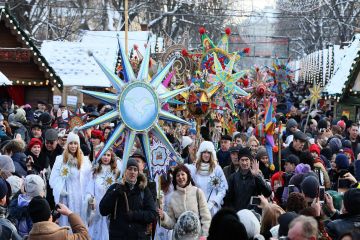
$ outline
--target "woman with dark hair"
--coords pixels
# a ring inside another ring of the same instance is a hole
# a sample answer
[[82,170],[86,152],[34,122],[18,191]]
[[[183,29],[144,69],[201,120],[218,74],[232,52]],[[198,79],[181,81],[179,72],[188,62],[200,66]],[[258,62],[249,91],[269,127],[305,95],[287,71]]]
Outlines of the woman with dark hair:
[[175,224],[177,220],[183,212],[187,211],[191,211],[198,215],[201,222],[201,229],[202,231],[201,236],[207,236],[211,220],[211,215],[206,202],[205,196],[202,190],[194,185],[189,169],[184,165],[179,165],[174,169],[173,176],[173,181],[172,179],[174,190],[171,199],[169,203],[168,209],[165,213],[162,209],[158,209],[158,211],[161,221],[162,226],[168,229],[173,229]]
[[112,184],[116,182],[119,177],[120,173],[119,168],[120,170],[121,165],[120,161],[116,159],[115,155],[110,148],[102,157],[98,164],[93,168],[93,172],[92,177],[87,185],[86,196],[85,200],[88,202],[88,208],[92,214],[88,220],[89,232],[93,239],[108,240],[109,238],[108,232],[104,233],[103,229],[109,229],[108,221],[106,216],[102,216],[99,211],[99,204],[101,200],[105,194],[107,190]]

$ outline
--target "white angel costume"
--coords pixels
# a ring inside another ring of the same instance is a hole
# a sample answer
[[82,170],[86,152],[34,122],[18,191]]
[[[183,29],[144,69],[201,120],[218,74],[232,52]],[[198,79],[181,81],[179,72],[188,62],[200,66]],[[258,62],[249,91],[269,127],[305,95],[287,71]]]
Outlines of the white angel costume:
[[[89,234],[93,239],[102,240],[109,240],[109,222],[107,216],[101,216],[99,209],[99,204],[101,200],[105,194],[107,190],[113,183],[117,182],[117,174],[112,171],[110,165],[102,165],[101,168],[102,168],[100,172],[94,175],[92,174],[86,189],[86,197],[85,202],[88,203],[90,198],[94,198],[95,202],[95,210],[88,222],[89,226]],[[118,160],[116,165],[122,165]]]
[[[69,209],[75,213],[79,214],[84,223],[86,220],[86,210],[87,204],[84,204],[84,198],[85,194],[86,186],[91,176],[91,163],[88,158],[84,156],[82,164],[79,170],[77,167],[77,159],[70,154],[67,164],[63,160],[63,155],[57,156],[50,176],[49,183],[53,191],[55,203],[62,203],[66,205]],[[69,222],[67,217],[62,215],[59,220],[59,226],[70,226]]]
[[207,202],[211,215],[214,216],[216,212],[220,210],[223,203],[223,198],[225,197],[228,186],[226,178],[220,166],[217,165],[211,174],[209,171],[203,170],[196,171],[196,166],[192,164],[193,165],[186,165],[190,171],[192,177],[195,184],[198,188],[202,189],[206,197]]

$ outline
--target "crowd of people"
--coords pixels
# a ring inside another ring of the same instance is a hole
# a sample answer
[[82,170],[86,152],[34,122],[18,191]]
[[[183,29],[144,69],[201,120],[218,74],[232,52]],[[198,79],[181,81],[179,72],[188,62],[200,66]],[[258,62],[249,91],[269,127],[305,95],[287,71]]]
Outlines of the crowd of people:
[[306,121],[307,117],[295,103],[287,114],[276,114],[276,119],[284,124],[284,130],[277,129],[276,145],[281,147],[273,155],[273,167],[262,139],[255,135],[256,124],[264,120],[249,110],[242,112],[236,125],[237,131],[229,133],[220,120],[204,121],[198,128],[160,123],[183,162],[169,167],[167,173],[161,176],[159,181],[150,178],[151,169],[141,147],[140,142],[136,140],[127,163],[122,162],[123,142],[121,138],[97,161],[99,153],[112,132],[116,123],[102,124],[77,133],[71,130],[70,118],[77,114],[85,122],[93,120],[112,109],[103,104],[86,106],[73,113],[64,104],[55,109],[43,102],[39,102],[35,110],[29,105],[17,106],[8,100],[1,100],[0,107],[0,239],[93,239],[97,240],[120,239],[281,239],[300,240],[304,239],[339,240],[360,239],[360,141],[358,124],[349,120],[346,116],[336,119],[331,111],[318,111]]

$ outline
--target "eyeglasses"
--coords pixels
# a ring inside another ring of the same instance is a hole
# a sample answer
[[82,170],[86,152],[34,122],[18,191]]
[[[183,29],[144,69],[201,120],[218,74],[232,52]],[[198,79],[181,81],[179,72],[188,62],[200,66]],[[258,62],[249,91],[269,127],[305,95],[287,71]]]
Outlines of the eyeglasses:
[[46,144],[50,145],[54,144],[55,141],[50,141],[46,140],[45,143]]

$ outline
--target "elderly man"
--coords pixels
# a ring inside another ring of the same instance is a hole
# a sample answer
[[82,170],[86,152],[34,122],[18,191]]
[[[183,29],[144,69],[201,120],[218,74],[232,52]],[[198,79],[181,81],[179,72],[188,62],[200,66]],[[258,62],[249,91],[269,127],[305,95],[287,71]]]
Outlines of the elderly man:
[[303,240],[301,239],[315,240],[317,239],[318,231],[318,224],[316,220],[312,217],[302,216],[300,216],[296,218],[290,223],[288,234],[288,239],[295,240]]
[[139,166],[136,160],[132,158],[129,158],[124,175],[125,177],[123,183],[116,183],[109,187],[109,188],[101,201],[99,206],[101,215],[106,216],[110,215],[109,239],[119,240],[126,239],[146,239],[146,229],[148,224],[152,223],[156,218],[157,214],[155,204],[150,191],[147,185],[147,181],[145,176],[139,173]]

